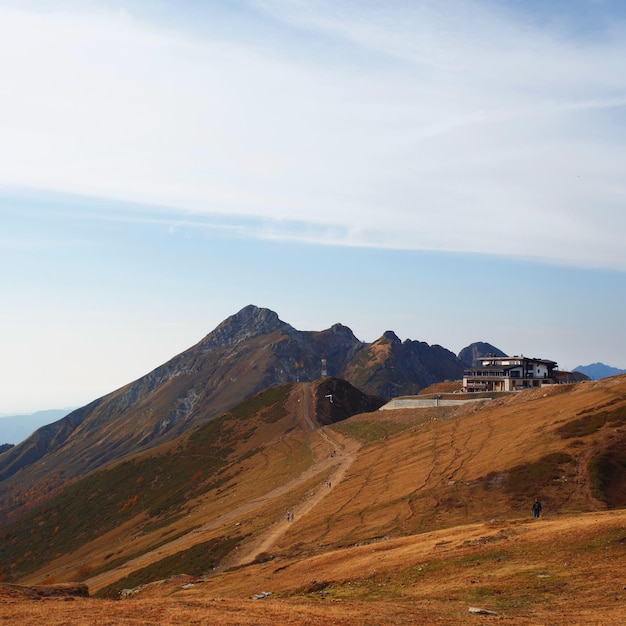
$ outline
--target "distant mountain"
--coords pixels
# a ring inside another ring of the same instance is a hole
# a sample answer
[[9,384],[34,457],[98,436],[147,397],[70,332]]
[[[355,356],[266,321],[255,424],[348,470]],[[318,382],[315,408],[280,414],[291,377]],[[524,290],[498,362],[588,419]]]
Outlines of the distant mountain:
[[62,482],[102,467],[127,455],[158,446],[215,418],[243,400],[275,385],[292,382],[312,382],[322,377],[322,360],[324,356],[328,375],[347,380],[365,394],[386,398],[414,393],[433,383],[462,377],[464,365],[453,353],[443,348],[416,341],[401,342],[390,330],[372,344],[359,341],[348,327],[338,324],[324,331],[299,331],[281,320],[275,312],[250,305],[227,319],[197,344],[139,379],[74,411],[59,421],[42,427],[18,445],[0,454],[0,511],[4,501],[28,484],[50,491]]
[[[43,425],[49,424],[69,414],[72,409],[50,409],[29,414],[13,415],[0,417],[0,443],[16,444],[22,441]],[[0,447],[0,452],[4,451]]]
[[473,367],[478,365],[480,359],[489,355],[493,355],[497,357],[504,357],[509,355],[489,343],[481,342],[475,342],[464,348],[459,352],[458,357],[467,367]]
[[579,366],[573,369],[574,372],[579,372],[584,374],[593,380],[598,380],[612,376],[626,373],[626,370],[613,367],[600,362],[596,362],[585,366]]

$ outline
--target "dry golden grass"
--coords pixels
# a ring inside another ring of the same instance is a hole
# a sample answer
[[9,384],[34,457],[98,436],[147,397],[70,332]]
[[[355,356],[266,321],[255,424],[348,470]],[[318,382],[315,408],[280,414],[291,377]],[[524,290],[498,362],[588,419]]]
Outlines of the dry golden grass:
[[[587,469],[590,458],[608,442],[623,439],[624,425],[609,426],[576,440],[560,438],[557,429],[589,411],[626,404],[626,377],[526,392],[482,406],[385,411],[357,416],[335,427],[311,432],[306,414],[307,398],[294,399],[292,433],[277,436],[262,454],[248,458],[226,489],[188,503],[186,515],[158,533],[181,536],[155,549],[156,536],[132,537],[133,523],[41,569],[21,582],[34,584],[45,578],[69,581],[81,567],[102,565],[114,545],[119,555],[130,557],[141,546],[146,555],[88,580],[92,593],[148,562],[220,535],[245,532],[247,539],[222,567],[195,578],[177,577],[148,585],[121,602],[92,599],[30,601],[3,597],[0,623],[31,624],[44,618],[47,625],[126,624],[450,624],[504,622],[511,624],[626,624],[626,510],[609,511],[594,496]],[[553,476],[541,476],[547,457],[564,453],[571,459]],[[529,510],[534,494],[543,498],[545,516],[532,521]],[[470,606],[493,610],[497,615],[470,615]],[[268,598],[252,601],[251,597],[263,591],[273,592]],[[296,510],[295,522],[285,522],[284,512]],[[263,551],[263,562],[250,563]],[[538,479],[527,468],[540,469]]]
[[[200,624],[230,625],[275,624],[453,624],[502,622],[522,625],[623,624],[625,619],[626,511],[617,511],[565,516],[549,520],[516,520],[475,524],[326,553],[307,559],[281,558],[207,578],[176,577],[168,581],[152,583],[129,599],[116,601],[77,598],[74,602],[49,599],[34,601],[6,597],[0,585],[1,608],[0,623],[61,625]],[[498,615],[477,617],[468,613],[471,606],[492,610]],[[262,600],[252,600],[250,596],[269,590],[273,594]]]
[[387,623],[403,623],[396,621],[406,615],[405,623],[429,623],[419,619],[420,610],[407,612],[390,604],[363,607],[362,603],[302,604],[280,601],[246,601],[210,598],[191,602],[182,602],[163,600],[134,600],[117,602],[108,600],[78,600],[71,603],[52,601],[3,605],[0,615],[0,624],[23,625],[41,623],[51,626],[178,626],[182,624],[188,626],[274,626],[278,624],[286,626],[324,626],[330,624],[350,624],[366,626]]
[[447,381],[434,384],[427,387],[419,391],[418,395],[443,394],[461,393],[463,386],[462,381]]

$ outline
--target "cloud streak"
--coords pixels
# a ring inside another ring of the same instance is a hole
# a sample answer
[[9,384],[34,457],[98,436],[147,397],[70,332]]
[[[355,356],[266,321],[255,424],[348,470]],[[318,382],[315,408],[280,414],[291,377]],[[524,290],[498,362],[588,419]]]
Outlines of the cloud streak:
[[[96,2],[89,11],[48,12],[0,7],[0,184],[172,207],[172,214],[197,225],[233,229],[242,236],[299,240],[341,245],[476,252],[539,259],[559,263],[626,270],[621,234],[626,228],[626,157],[623,150],[626,106],[626,83],[623,73],[626,45],[615,20],[604,38],[577,39],[481,2],[423,3],[286,2],[267,0],[244,7],[247,29],[237,30],[243,15],[220,16],[231,28],[212,27],[209,7],[204,28],[181,22],[171,29],[145,12],[114,11]],[[269,20],[281,35],[273,39],[264,32]]]

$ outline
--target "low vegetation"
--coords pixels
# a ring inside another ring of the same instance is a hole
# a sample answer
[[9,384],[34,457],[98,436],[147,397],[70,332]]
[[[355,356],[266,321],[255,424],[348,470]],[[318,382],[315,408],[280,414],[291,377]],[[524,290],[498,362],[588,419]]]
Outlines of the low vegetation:
[[589,464],[589,470],[593,495],[609,507],[614,508],[626,507],[626,440],[623,436],[620,440],[611,445],[604,451],[596,455]]
[[548,500],[553,504],[562,500],[563,491],[569,491],[576,484],[571,482],[575,475],[575,461],[569,454],[562,452],[553,452],[531,463],[515,466],[507,471],[501,484],[503,490],[516,504],[531,503],[540,493],[543,500]]
[[251,415],[257,415],[266,423],[273,423],[278,421],[287,415],[287,410],[285,404],[293,387],[290,383],[270,388],[242,402],[230,411],[228,414],[237,420],[244,420],[249,419]]
[[245,537],[239,536],[234,537],[221,537],[197,544],[192,547],[160,560],[134,572],[99,591],[98,597],[118,599],[124,589],[135,589],[151,582],[169,578],[173,576],[185,574],[193,577],[201,576],[208,573],[220,563]]
[[[582,438],[594,434],[604,427],[609,426],[615,428],[626,425],[626,406],[622,405],[608,410],[603,410],[589,409],[583,412],[582,416],[565,424],[557,429],[557,433],[564,439],[571,438]],[[619,402],[617,398],[612,404]]]
[[364,443],[372,443],[386,438],[401,432],[413,426],[412,424],[394,422],[371,419],[369,420],[353,420],[335,425],[336,430],[344,434],[358,439]]

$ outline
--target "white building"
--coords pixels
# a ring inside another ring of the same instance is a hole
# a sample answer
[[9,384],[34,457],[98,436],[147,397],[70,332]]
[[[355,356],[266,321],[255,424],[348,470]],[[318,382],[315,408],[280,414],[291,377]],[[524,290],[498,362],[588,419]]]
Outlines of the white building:
[[553,373],[557,366],[556,362],[544,359],[529,358],[522,356],[501,357],[487,356],[481,358],[478,366],[465,370],[463,381],[463,391],[468,392],[495,391],[517,391],[528,388],[539,387],[556,383]]

